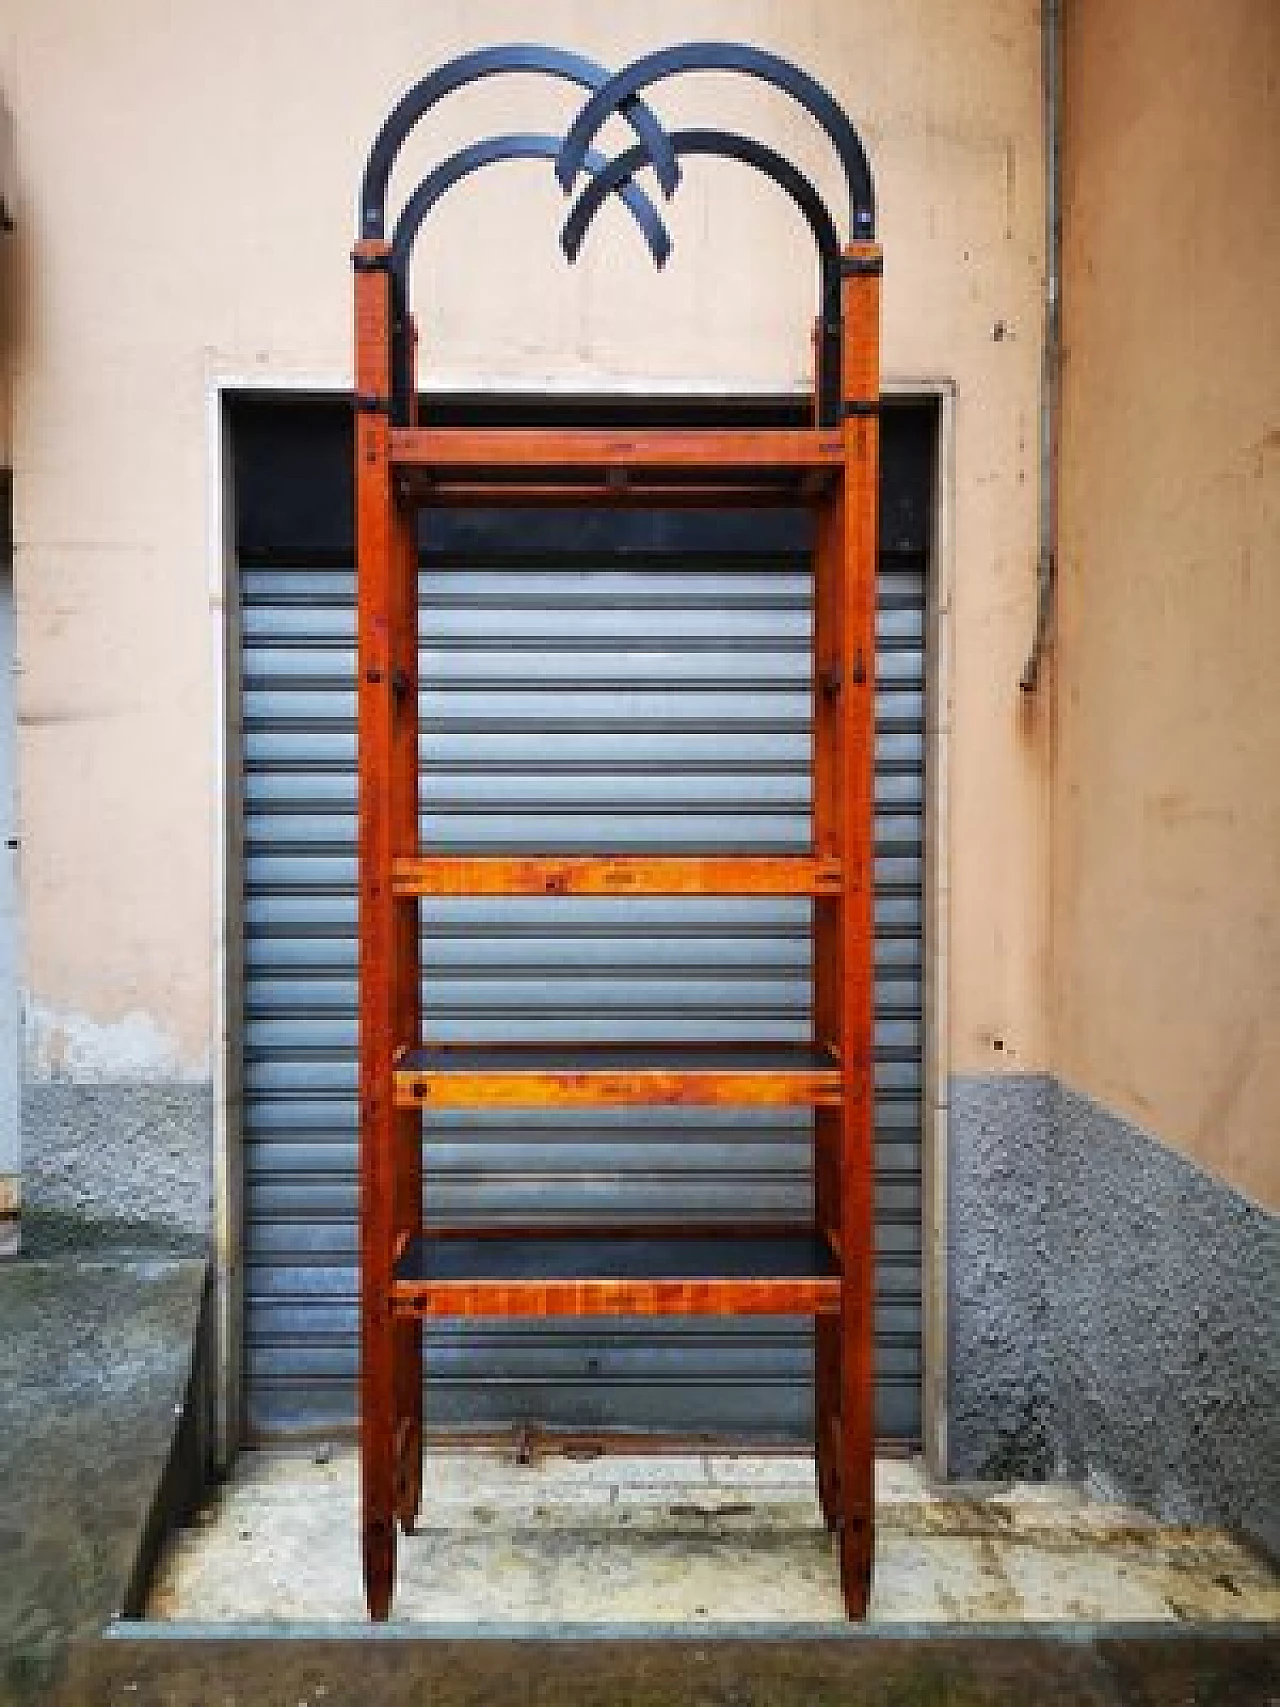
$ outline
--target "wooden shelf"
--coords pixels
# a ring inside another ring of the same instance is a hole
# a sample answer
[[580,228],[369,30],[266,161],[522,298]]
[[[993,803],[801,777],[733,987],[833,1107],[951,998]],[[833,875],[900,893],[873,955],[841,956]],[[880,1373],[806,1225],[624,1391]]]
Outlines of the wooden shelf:
[[840,432],[780,431],[659,430],[635,432],[606,429],[543,430],[400,428],[390,433],[390,462],[402,497],[435,505],[504,502],[526,504],[598,503],[731,505],[757,503],[798,504],[830,494],[844,474],[844,449]]
[[823,895],[839,893],[841,881],[840,861],[807,857],[623,857],[603,855],[562,857],[520,856],[423,856],[393,862],[393,888],[399,897],[486,895],[571,895],[594,896],[621,895]]
[[844,446],[839,431],[786,430],[588,429],[410,428],[391,430],[390,459],[395,470],[424,469],[437,473],[487,474],[516,471],[579,475],[591,469],[617,469],[629,472],[688,471],[704,479],[709,471],[766,474],[824,469],[837,475],[843,466]]
[[624,1225],[592,1229],[527,1229],[503,1234],[491,1229],[412,1238],[396,1263],[392,1288],[392,1308],[401,1315],[433,1317],[560,1317],[635,1314],[650,1316],[677,1315],[826,1314],[839,1309],[841,1284],[838,1264],[827,1242],[813,1233],[767,1228],[633,1229]]
[[741,1044],[564,1045],[516,1044],[426,1046],[401,1051],[394,1060],[394,1101],[400,1109],[496,1106],[616,1106],[621,1105],[838,1106],[841,1096],[840,1066],[832,1052],[808,1044],[745,1043]]

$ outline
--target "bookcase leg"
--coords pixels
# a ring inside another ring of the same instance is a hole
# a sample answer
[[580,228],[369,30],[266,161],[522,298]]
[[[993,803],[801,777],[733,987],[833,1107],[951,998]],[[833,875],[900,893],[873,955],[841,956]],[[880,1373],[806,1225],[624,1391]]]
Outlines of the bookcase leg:
[[397,1410],[395,1486],[396,1514],[403,1532],[412,1533],[420,1511],[422,1488],[422,1424],[423,1402],[422,1373],[422,1325],[420,1320],[397,1324],[396,1382],[397,1388]]
[[866,1517],[845,1519],[840,1532],[840,1564],[842,1590],[847,1616],[857,1622],[865,1619],[869,1604],[873,1567],[873,1532],[871,1522]]
[[840,1514],[838,1527],[842,1589],[849,1618],[860,1620],[866,1615],[873,1573],[875,1524],[874,1389],[872,1345],[872,1300],[866,1296],[851,1301],[840,1317],[841,1344],[839,1446],[839,1494]]
[[390,1515],[379,1517],[366,1513],[363,1524],[362,1547],[364,1581],[367,1607],[371,1619],[378,1622],[386,1621],[390,1611],[395,1571],[396,1540],[394,1523]]
[[837,1524],[842,1590],[848,1616],[857,1621],[866,1616],[872,1580],[874,1557],[874,1393],[870,1341],[870,1300],[839,1317],[840,1349],[840,1415],[837,1433],[839,1458],[838,1481],[839,1520]]
[[366,1313],[362,1351],[361,1392],[361,1494],[362,1550],[366,1599],[371,1618],[380,1622],[388,1618],[394,1586],[396,1554],[395,1514],[396,1496],[396,1450],[394,1421],[396,1328],[384,1308]]
[[836,1531],[839,1513],[838,1420],[840,1342],[838,1320],[823,1315],[817,1318],[815,1329],[815,1452],[819,1501],[828,1530]]

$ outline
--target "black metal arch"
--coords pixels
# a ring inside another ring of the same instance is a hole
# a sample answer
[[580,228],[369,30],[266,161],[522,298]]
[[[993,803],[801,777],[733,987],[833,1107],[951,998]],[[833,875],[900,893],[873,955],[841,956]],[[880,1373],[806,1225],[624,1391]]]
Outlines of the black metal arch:
[[[608,69],[582,56],[535,44],[517,44],[477,50],[459,57],[423,77],[400,100],[384,122],[372,146],[363,177],[360,196],[361,232],[366,239],[384,237],[388,185],[398,151],[418,121],[441,100],[456,90],[491,75],[534,72],[554,76],[592,92],[608,86]],[[635,96],[622,96],[610,101],[609,110],[618,110],[629,123],[654,164],[660,182],[669,195],[678,182],[679,172],[665,131],[651,110]],[[582,167],[590,136],[578,154],[575,171]]]
[[[803,214],[819,251],[820,284],[817,392],[820,425],[832,425],[839,419],[841,346],[840,337],[841,246],[838,231],[823,199],[811,181],[780,153],[752,138],[719,129],[695,128],[671,133],[670,140],[676,156],[711,156],[731,159],[755,168],[784,190]],[[610,193],[623,194],[632,174],[650,164],[644,146],[636,146],[604,163],[603,168],[591,166],[593,150],[583,158],[594,177],[573,206],[561,233],[561,247],[571,264],[576,259],[591,222]]]
[[[487,165],[515,159],[555,160],[562,139],[558,136],[533,133],[511,133],[466,146],[435,168],[420,182],[400,212],[391,242],[391,270],[403,297],[407,301],[408,266],[414,242],[425,218],[448,190],[468,176]],[[586,200],[607,174],[611,179],[602,196],[592,203],[592,214],[607,195],[616,192],[629,209],[644,236],[656,267],[662,268],[671,252],[671,240],[660,214],[647,194],[630,179],[631,173],[649,162],[647,151],[641,146],[633,150],[638,162],[618,177],[612,177],[613,162],[596,150],[589,150],[583,162],[594,181],[580,200]]]
[[[875,228],[875,206],[872,174],[863,145],[848,117],[827,90],[799,67],[765,50],[734,43],[706,41],[664,49],[642,57],[607,80],[591,94],[567,134],[557,162],[557,176],[567,192],[584,164],[585,153],[612,112],[627,114],[627,105],[645,88],[672,75],[690,71],[726,71],[755,77],[790,95],[812,115],[829,137],[841,162],[850,197],[850,234],[857,239],[872,238]],[[666,194],[671,195],[679,174],[672,180],[655,157],[655,171]]]
[[[557,136],[532,133],[510,133],[464,147],[435,168],[418,184],[399,214],[391,242],[390,266],[394,307],[391,384],[394,420],[406,421],[410,381],[407,341],[410,261],[415,240],[428,214],[454,185],[488,165],[516,159],[555,160],[561,139]],[[649,196],[635,183],[625,182],[609,185],[628,208],[644,236],[655,265],[660,270],[671,252],[671,241],[664,222]],[[610,168],[609,158],[593,149],[583,158],[587,171],[596,176]],[[648,154],[639,148],[640,163],[647,163]]]
[[[785,190],[804,215],[819,251],[824,292],[832,286],[837,307],[841,252],[838,230],[816,187],[789,161],[770,147],[754,139],[720,129],[694,128],[671,133],[670,139],[675,155],[724,157],[753,166]],[[651,163],[643,146],[636,146],[600,165],[592,164],[602,158],[591,150],[583,161],[594,176],[573,206],[562,231],[561,245],[569,262],[575,261],[590,223],[610,193],[623,194],[633,174]]]

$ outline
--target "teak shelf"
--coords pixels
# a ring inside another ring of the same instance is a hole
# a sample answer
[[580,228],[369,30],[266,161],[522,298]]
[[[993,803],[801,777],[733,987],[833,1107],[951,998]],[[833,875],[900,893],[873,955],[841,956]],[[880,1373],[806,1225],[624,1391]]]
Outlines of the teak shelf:
[[[479,50],[427,76],[399,103],[376,140],[362,190],[362,236],[355,249],[360,1192],[362,1548],[370,1615],[387,1617],[394,1585],[396,1525],[412,1530],[422,1498],[422,1322],[434,1318],[797,1313],[815,1317],[816,1476],[822,1511],[835,1536],[848,1615],[865,1615],[873,1558],[873,841],[875,602],[880,268],[869,172],[855,132],[827,93],[796,68],[753,48],[703,42],[649,56],[615,76],[573,55],[529,47]],[[694,857],[454,854],[418,845],[416,514],[422,505],[587,504],[807,505],[815,513],[811,846],[792,857],[713,851]],[[794,199],[817,238],[822,288],[815,332],[815,425],[809,431],[442,429],[420,424],[407,262],[417,228],[440,195],[479,166],[511,158],[553,158],[566,188],[584,166],[592,179],[565,228],[569,256],[603,196],[620,194],[660,263],[669,244],[660,216],[630,175],[651,162],[666,193],[675,188],[677,154],[719,152],[759,168]],[[808,896],[813,903],[812,1039],[800,1044],[445,1044],[421,1037],[418,900],[424,896]],[[426,1227],[423,1219],[422,1124],[438,1108],[641,1103],[812,1107],[815,1207],[811,1224]],[[751,139],[717,131],[663,131],[638,91],[686,68],[737,71],[772,82],[808,108],[832,139],[850,185],[852,240],[842,245],[814,189],[783,159]],[[590,98],[564,140],[512,135],[464,150],[422,180],[386,241],[384,203],[396,152],[419,116],[475,76],[537,69],[579,84]],[[613,110],[637,130],[639,147],[611,162],[589,151],[590,138]]]

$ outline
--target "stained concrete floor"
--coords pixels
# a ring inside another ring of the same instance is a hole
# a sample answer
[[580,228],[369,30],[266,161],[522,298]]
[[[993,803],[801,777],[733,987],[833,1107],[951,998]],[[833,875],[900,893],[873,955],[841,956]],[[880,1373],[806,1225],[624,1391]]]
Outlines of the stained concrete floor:
[[147,1560],[144,1542],[191,1385],[193,1348],[207,1278],[204,1261],[116,1253],[101,1239],[76,1261],[28,1258],[0,1264],[0,1707],[12,1701],[48,1701],[62,1678],[72,1646],[93,1643],[109,1618],[140,1597]]
[[[158,1229],[61,1221],[56,1239],[0,1270],[0,1707],[295,1707],[302,1701],[333,1707],[469,1707],[518,1698],[524,1707],[845,1707],[853,1700],[870,1707],[1170,1707],[1276,1707],[1280,1700],[1280,1623],[1245,1622],[1257,1600],[1247,1596],[1232,1623],[924,1625],[883,1622],[867,1631],[833,1622],[794,1631],[779,1622],[706,1628],[717,1607],[678,1625],[586,1624],[577,1638],[552,1622],[420,1621],[372,1628],[359,1617],[353,1534],[354,1469],[349,1460],[294,1465],[293,1518],[313,1506],[314,1528],[296,1521],[305,1557],[275,1556],[279,1608],[311,1619],[320,1608],[300,1605],[299,1581],[346,1546],[338,1595],[311,1628],[262,1620],[261,1580],[249,1571],[254,1548],[236,1532],[236,1568],[252,1589],[256,1623],[206,1622],[202,1604],[195,1624],[134,1622],[153,1546],[195,1489],[205,1402],[205,1266]],[[763,1490],[729,1494],[714,1466],[698,1460],[688,1499],[654,1481],[652,1464],[525,1468],[497,1457],[521,1498],[507,1508],[513,1530],[563,1521],[563,1501],[545,1501],[571,1478],[603,1484],[580,1496],[583,1526],[608,1540],[600,1509],[614,1508],[621,1541],[645,1523],[623,1521],[637,1509],[672,1540],[687,1532],[677,1570],[705,1544],[753,1516],[723,1505],[774,1504]],[[493,1468],[482,1459],[456,1465],[454,1505],[442,1464],[433,1503],[436,1524],[496,1529],[478,1489]],[[411,1573],[432,1554],[430,1534],[408,1544]],[[498,1580],[495,1611],[505,1621],[520,1613]],[[268,1463],[249,1460],[235,1492],[239,1495]]]
[[[402,1542],[394,1620],[404,1624],[843,1625],[836,1560],[814,1498],[812,1462],[806,1457],[728,1454],[545,1456],[523,1463],[512,1452],[475,1448],[428,1453],[422,1527]],[[932,1488],[918,1463],[883,1460],[877,1467],[879,1528],[872,1624],[1272,1622],[1280,1621],[1280,1575],[1220,1531],[1163,1525],[1133,1508],[1092,1500],[1072,1485]],[[147,1614],[151,1619],[252,1624],[349,1622],[363,1619],[355,1528],[357,1466],[350,1450],[245,1454],[231,1482],[170,1545],[156,1575]]]

